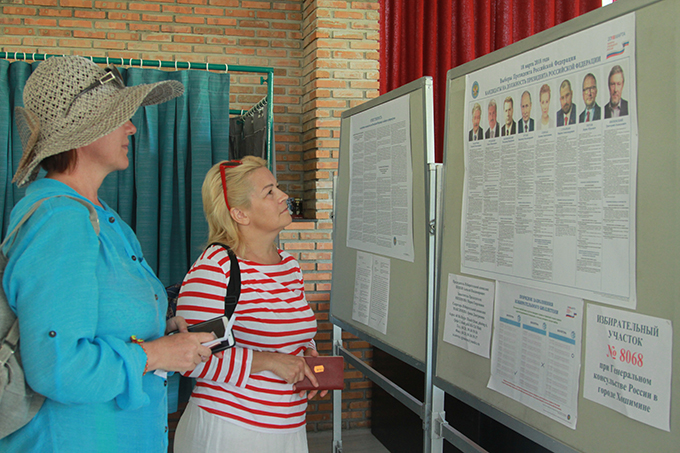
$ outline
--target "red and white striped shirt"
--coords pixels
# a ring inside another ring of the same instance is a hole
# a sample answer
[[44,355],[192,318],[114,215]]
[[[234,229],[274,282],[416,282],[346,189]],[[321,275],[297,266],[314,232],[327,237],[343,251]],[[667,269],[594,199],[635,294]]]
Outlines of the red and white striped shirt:
[[[282,261],[271,266],[240,259],[241,289],[233,331],[236,346],[224,351],[223,360],[214,356],[185,375],[198,379],[191,397],[201,408],[240,426],[263,432],[289,432],[304,429],[307,400],[294,391],[292,386],[269,370],[251,375],[252,351],[268,351],[302,356],[307,348],[315,348],[313,340],[317,330],[316,318],[305,298],[303,276],[298,263],[289,253],[279,250]],[[224,300],[230,275],[230,259],[222,247],[214,245],[207,248],[193,265],[184,280],[178,299],[177,315],[185,318],[190,325],[224,314]]]

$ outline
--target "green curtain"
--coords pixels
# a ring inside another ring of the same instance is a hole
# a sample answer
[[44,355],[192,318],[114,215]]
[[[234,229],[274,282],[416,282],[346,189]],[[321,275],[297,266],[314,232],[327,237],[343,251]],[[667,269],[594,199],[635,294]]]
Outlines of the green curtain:
[[[202,210],[201,187],[205,174],[214,163],[229,158],[229,74],[192,70],[171,72],[142,68],[120,69],[128,86],[167,80],[178,80],[184,84],[185,94],[171,102],[139,109],[132,120],[137,129],[130,146],[130,166],[124,171],[113,173],[107,177],[99,191],[99,196],[118,212],[137,234],[148,262],[166,286],[181,281],[191,264],[200,253],[207,239],[207,226]],[[10,182],[22,153],[20,139],[13,120],[15,106],[22,105],[22,92],[26,79],[39,63],[11,62],[0,59],[0,137],[3,142],[0,170],[0,220],[4,236],[12,207],[25,193]]]
[[32,65],[24,62],[11,63],[6,60],[0,60],[0,153],[2,153],[0,157],[0,222],[3,238],[6,232],[10,213],[17,201],[23,197],[26,190],[17,188],[11,181],[16,170],[22,154],[22,145],[14,119],[14,106],[23,106],[23,88],[27,79],[35,68],[38,63]]

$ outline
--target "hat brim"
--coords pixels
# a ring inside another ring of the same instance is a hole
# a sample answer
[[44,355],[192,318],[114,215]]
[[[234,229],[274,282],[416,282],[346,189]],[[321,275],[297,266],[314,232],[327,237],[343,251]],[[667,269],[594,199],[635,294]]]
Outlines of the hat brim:
[[[90,110],[87,119],[74,127],[74,120],[68,117],[61,119],[63,123],[62,127],[57,127],[49,137],[38,139],[31,149],[25,148],[13,181],[20,187],[36,179],[39,171],[39,165],[45,158],[87,145],[112,132],[127,122],[135,113],[140,106],[148,106],[162,103],[182,95],[184,90],[183,86],[179,81],[172,80],[148,84],[138,85],[117,90],[114,94]],[[21,109],[17,109],[17,116],[26,115]]]

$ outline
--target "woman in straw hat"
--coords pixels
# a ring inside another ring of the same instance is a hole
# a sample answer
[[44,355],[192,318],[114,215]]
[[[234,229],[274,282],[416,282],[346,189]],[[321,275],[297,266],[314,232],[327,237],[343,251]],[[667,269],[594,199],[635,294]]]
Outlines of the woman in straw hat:
[[[83,57],[70,56],[49,59],[39,65],[24,86],[24,108],[17,107],[18,124],[25,150],[13,180],[20,186],[31,183],[11,214],[9,232],[38,201],[45,199],[18,232],[14,242],[4,249],[9,259],[2,283],[10,305],[20,319],[20,350],[27,381],[34,391],[46,397],[42,407],[29,423],[0,441],[0,450],[15,452],[167,452],[167,397],[165,372],[155,370],[186,371],[210,356],[210,350],[200,344],[213,338],[209,333],[186,333],[186,322],[176,318],[166,322],[166,292],[143,256],[141,247],[132,230],[96,193],[108,173],[127,168],[129,138],[136,130],[130,119],[139,107],[164,102],[183,94],[183,86],[175,80],[126,88],[116,68],[103,69]],[[47,171],[46,177],[35,181],[40,166]],[[96,212],[99,232],[95,231],[97,219],[91,220],[89,211]],[[182,333],[169,336],[164,333],[177,329]]]
[[211,167],[204,181],[202,191],[204,210],[209,227],[209,246],[194,264],[185,278],[178,298],[178,311],[191,323],[205,320],[224,310],[226,288],[231,278],[230,260],[225,249],[216,242],[230,246],[238,258],[241,280],[241,293],[235,312],[233,332],[236,346],[225,351],[223,357],[214,355],[187,375],[197,378],[197,384],[176,431],[174,447],[176,453],[194,452],[201,453],[231,451],[294,453],[307,452],[305,421],[307,397],[312,398],[318,392],[296,392],[293,385],[307,376],[315,387],[319,383],[302,356],[318,356],[313,339],[317,330],[315,316],[305,298],[303,276],[298,262],[289,254],[277,248],[275,243],[278,233],[293,221],[287,207],[288,196],[278,188],[276,180],[261,157],[247,156],[240,162],[223,162]]

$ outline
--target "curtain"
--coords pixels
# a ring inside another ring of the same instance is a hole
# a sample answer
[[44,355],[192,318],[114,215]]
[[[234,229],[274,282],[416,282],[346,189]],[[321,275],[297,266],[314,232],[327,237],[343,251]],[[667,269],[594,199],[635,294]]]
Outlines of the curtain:
[[0,60],[0,186],[0,222],[3,239],[6,232],[10,213],[17,201],[22,198],[25,192],[25,188],[19,189],[11,181],[16,170],[22,154],[22,146],[19,134],[14,119],[14,106],[23,106],[23,88],[26,81],[38,63],[30,64],[22,62],[12,63],[6,60]]
[[[203,71],[186,71],[168,72],[155,69],[135,68],[125,69],[119,68],[128,86],[167,80],[177,80],[183,83],[185,92],[183,96],[159,105],[140,108],[131,120],[138,130],[131,140],[129,152],[130,166],[125,170],[110,174],[100,188],[99,196],[118,212],[137,234],[148,262],[166,286],[181,281],[192,263],[200,253],[207,239],[207,228],[202,207],[201,188],[204,176],[213,164],[229,157],[229,74]],[[6,231],[11,209],[25,192],[10,183],[22,153],[20,139],[13,120],[15,105],[22,105],[23,86],[32,71],[39,63],[12,62],[0,59],[0,136],[3,140],[0,170],[0,212],[3,235]]]
[[443,134],[445,117],[446,75],[448,70],[599,7],[602,0],[380,0],[381,13],[380,92],[385,93],[423,76],[432,76],[434,83],[435,135],[435,156],[437,162],[442,162],[443,152]]

